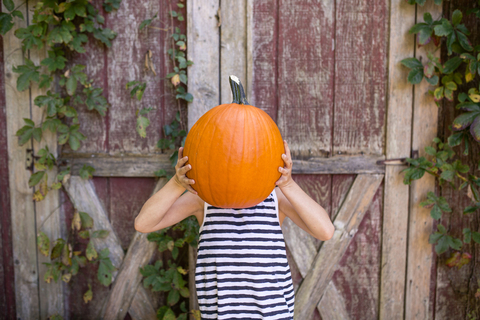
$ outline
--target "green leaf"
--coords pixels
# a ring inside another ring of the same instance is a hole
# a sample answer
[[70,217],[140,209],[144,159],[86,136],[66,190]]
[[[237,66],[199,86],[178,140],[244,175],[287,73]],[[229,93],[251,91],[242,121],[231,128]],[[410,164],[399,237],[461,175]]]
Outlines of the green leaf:
[[67,59],[61,55],[56,55],[55,51],[50,50],[49,52],[48,50],[48,55],[49,57],[44,59],[41,61],[41,65],[46,66],[47,66],[49,72],[53,72],[57,70],[61,70],[65,68],[65,62],[67,62]]
[[459,42],[463,49],[464,49],[468,51],[472,51],[473,49],[472,45],[470,41],[465,34],[461,33],[462,32],[457,31],[457,37]]
[[167,299],[167,303],[171,306],[175,305],[179,300],[180,296],[178,290],[171,290],[168,295]]
[[432,209],[430,213],[432,218],[436,220],[438,220],[440,219],[442,215],[442,211],[441,211],[439,206],[435,204],[432,208]]
[[13,1],[11,0],[3,0],[3,3],[6,9],[11,12],[12,11],[15,9],[15,6]]
[[138,116],[137,120],[137,124],[136,129],[138,133],[142,138],[146,138],[146,129],[150,124],[150,120],[147,118],[142,116]]
[[158,13],[157,13],[150,19],[143,20],[139,27],[139,30],[141,30],[147,26],[149,26],[155,18],[157,18]]
[[31,175],[29,179],[28,184],[31,187],[33,187],[39,183],[44,177],[46,172],[44,171],[39,171]]
[[66,86],[67,92],[70,96],[74,95],[77,87],[77,79],[72,75],[70,75],[67,80],[66,82]]
[[11,30],[14,25],[13,20],[13,18],[11,14],[4,13],[0,13],[0,34],[4,35],[9,31]]
[[94,110],[95,108],[100,115],[105,116],[105,115],[108,105],[106,98],[102,95],[104,89],[100,88],[93,88],[89,87],[89,88],[84,89],[84,94],[85,92],[87,99],[86,97],[85,103],[87,106],[88,110]]
[[107,230],[94,230],[90,235],[91,238],[105,238],[109,235],[109,231]]
[[95,29],[93,34],[95,38],[99,40],[103,43],[108,47],[110,48],[111,46],[111,42],[109,41],[113,39],[116,37],[117,33],[108,28],[97,28],[99,29]]
[[96,251],[92,241],[89,241],[89,242],[86,249],[86,258],[90,261],[97,258],[98,256],[98,255],[97,251]]
[[461,64],[462,63],[462,59],[460,57],[456,56],[448,60],[445,64],[443,72],[445,74],[449,74],[456,70]]
[[48,237],[44,232],[40,232],[38,236],[37,237],[37,245],[39,250],[43,255],[47,257],[49,256],[50,246],[50,241]]
[[439,79],[440,78],[436,75],[433,75],[433,76],[429,78],[425,77],[426,81],[431,85],[435,85],[434,86],[438,85]]
[[423,68],[415,68],[410,71],[408,75],[408,81],[412,84],[416,84],[420,83],[423,78],[424,74],[423,72]]
[[477,116],[471,125],[470,130],[470,132],[473,138],[478,142],[480,142],[480,114],[479,112],[479,116]]
[[476,212],[479,208],[476,206],[470,206],[466,207],[463,211],[463,214],[467,214]]
[[121,0],[105,0],[103,4],[105,11],[110,12],[114,10],[114,9],[117,10],[120,8]]
[[460,145],[460,144],[462,141],[464,136],[464,132],[460,132],[452,135],[448,138],[448,145],[452,147]]
[[100,253],[99,265],[97,277],[100,282],[101,283],[105,286],[109,286],[112,282],[112,273],[115,269],[109,257],[109,252],[108,248],[104,248]]
[[473,231],[471,235],[473,240],[477,243],[479,243],[480,245],[480,233],[475,231]]
[[452,22],[453,26],[457,26],[461,21],[463,17],[463,15],[461,11],[457,9],[457,10],[454,11],[452,15]]
[[23,91],[29,88],[31,82],[38,82],[40,79],[40,75],[39,71],[40,67],[35,66],[33,62],[29,59],[25,59],[26,63],[27,64],[12,68],[13,72],[20,73],[20,75],[17,80],[17,91]]
[[423,65],[418,59],[414,58],[406,58],[401,61],[402,64],[411,69],[419,68],[423,68]]
[[86,164],[85,163],[81,169],[80,168],[79,174],[82,179],[87,180],[93,178],[93,174],[94,174],[95,170],[94,168]]
[[87,229],[92,228],[94,224],[94,222],[90,215],[84,212],[79,212],[80,217],[81,221],[82,228]]
[[437,36],[447,36],[453,33],[454,31],[453,27],[452,26],[448,20],[444,19],[443,18],[440,25],[436,25],[434,29]]
[[441,254],[447,251],[449,247],[449,241],[447,237],[448,236],[442,236],[438,241],[435,247],[435,250],[437,254]]
[[456,118],[454,120],[452,124],[452,129],[455,131],[459,131],[464,129],[471,125],[475,119],[475,118],[479,116],[480,114],[479,112],[468,112],[460,115]]

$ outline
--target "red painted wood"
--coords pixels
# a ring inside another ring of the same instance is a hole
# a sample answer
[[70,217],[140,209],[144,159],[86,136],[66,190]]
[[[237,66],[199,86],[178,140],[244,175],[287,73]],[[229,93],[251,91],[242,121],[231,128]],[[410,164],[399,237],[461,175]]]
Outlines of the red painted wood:
[[0,41],[0,246],[1,250],[0,259],[0,311],[0,319],[14,319],[16,314],[15,301],[15,297],[13,257],[12,241],[10,195],[9,180],[7,130],[6,107],[4,58],[3,41]]
[[253,6],[253,17],[252,21],[253,27],[253,48],[252,52],[253,60],[252,92],[253,96],[251,101],[256,107],[260,108],[269,114],[275,122],[277,119],[277,73],[276,67],[277,59],[278,33],[278,24],[277,17],[278,11],[277,0],[270,0],[268,1],[254,1]]
[[149,198],[155,186],[155,179],[151,178],[110,178],[110,210],[111,214],[110,219],[113,228],[119,239],[124,249],[127,250],[132,238],[135,233],[134,224],[133,222],[143,205]]
[[386,103],[385,99],[386,81],[386,55],[388,42],[386,37],[387,33],[387,1],[355,0],[347,0],[345,1],[336,1],[335,60],[335,100],[333,138],[333,153],[354,154],[362,153],[373,154],[383,154],[384,144],[384,134]]
[[295,157],[303,157],[327,155],[330,151],[333,120],[334,72],[334,53],[332,49],[332,39],[334,35],[334,27],[333,4],[326,2],[312,4],[307,1],[296,1],[292,0],[280,2],[278,21],[278,76],[277,80],[278,110],[277,123],[284,138],[289,142],[292,153]]
[[381,235],[382,213],[383,183],[382,183],[373,199],[371,204],[363,219],[355,236],[342,259],[333,277],[335,285],[340,293],[344,298],[346,303],[346,307],[351,319],[374,319],[378,318],[379,284],[379,278],[381,255]]

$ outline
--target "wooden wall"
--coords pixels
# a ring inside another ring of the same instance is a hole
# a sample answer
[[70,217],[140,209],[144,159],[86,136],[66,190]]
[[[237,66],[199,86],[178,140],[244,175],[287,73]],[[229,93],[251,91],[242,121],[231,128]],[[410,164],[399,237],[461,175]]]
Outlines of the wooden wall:
[[15,290],[14,281],[14,270],[13,263],[11,218],[9,180],[8,151],[8,147],[6,119],[6,107],[5,84],[4,78],[5,74],[4,58],[3,41],[0,44],[0,246],[1,250],[0,259],[0,310],[3,310],[0,315],[0,319],[11,319],[15,318],[15,295],[13,294]]
[[[435,318],[440,319],[454,317],[458,319],[468,319],[472,317],[480,317],[480,305],[475,295],[480,285],[480,267],[479,263],[480,255],[480,245],[473,243],[463,245],[463,250],[470,253],[472,257],[471,262],[459,270],[445,265],[446,261],[449,257],[450,251],[438,257],[434,269],[436,279],[432,293]],[[471,205],[471,201],[463,190],[460,192],[445,184],[442,188],[438,188],[439,193],[446,198],[452,208],[452,212],[443,216],[441,222],[447,229],[452,236],[463,239],[463,228],[479,231],[480,223],[477,212],[467,215],[463,215],[463,208]],[[468,30],[472,33],[469,37],[476,46],[480,41],[480,27],[478,18],[473,15],[465,15],[466,10],[480,6],[476,2],[465,0],[444,1],[443,8],[446,17],[450,17],[455,9],[461,9],[464,13],[462,23],[464,22]],[[453,133],[449,128],[454,118],[462,112],[455,109],[458,99],[453,102],[443,100],[439,121],[439,136],[445,140]],[[455,149],[458,158],[464,163],[469,165],[471,169],[469,173],[478,176],[478,163],[480,159],[480,145],[469,136],[470,148],[468,156],[463,155],[464,145]],[[468,88],[478,87],[479,83],[477,81],[459,86],[459,90],[464,91]],[[442,50],[442,59],[448,59],[447,52]]]

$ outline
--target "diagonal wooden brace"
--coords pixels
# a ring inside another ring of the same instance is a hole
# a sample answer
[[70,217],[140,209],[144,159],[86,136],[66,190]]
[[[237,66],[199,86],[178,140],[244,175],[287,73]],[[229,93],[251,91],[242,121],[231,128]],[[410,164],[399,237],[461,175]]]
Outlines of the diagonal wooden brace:
[[[103,229],[109,231],[109,235],[104,239],[93,239],[96,250],[109,249],[111,262],[118,270],[113,273],[114,287],[119,277],[123,279],[124,270],[130,269],[122,266],[125,256],[119,240],[114,231],[108,219],[108,217],[96,193],[92,183],[84,180],[77,176],[72,176],[66,184],[64,184],[66,190],[72,203],[76,210],[86,212],[93,218],[94,222],[93,230],[98,230]],[[139,285],[141,278],[141,274],[139,279],[135,279],[137,284],[131,282],[129,286],[134,292],[126,305],[125,310],[118,310],[112,313],[113,319],[123,319],[127,311],[136,319],[156,319],[156,312],[143,287]],[[121,297],[115,297],[120,300],[126,300]],[[123,317],[119,317],[119,313],[124,313]],[[136,273],[140,274],[137,267]],[[138,240],[137,236],[133,238]],[[99,317],[103,318],[103,314]]]
[[383,175],[373,175],[363,174],[357,176],[344,201],[334,221],[336,230],[332,239],[324,243],[318,252],[308,272],[296,293],[295,310],[295,319],[311,319],[315,308],[317,308],[329,284],[335,270],[336,265],[341,259],[358,229],[358,227],[370,205],[373,198],[383,178]]

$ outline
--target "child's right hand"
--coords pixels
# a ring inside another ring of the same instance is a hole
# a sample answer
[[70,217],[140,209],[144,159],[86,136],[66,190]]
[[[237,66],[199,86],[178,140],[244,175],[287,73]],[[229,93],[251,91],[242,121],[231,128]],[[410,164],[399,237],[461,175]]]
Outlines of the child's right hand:
[[199,194],[190,186],[196,182],[192,179],[189,179],[186,175],[186,174],[190,169],[191,171],[191,166],[190,164],[185,166],[185,164],[188,160],[187,156],[183,157],[183,147],[180,147],[178,153],[178,158],[177,163],[175,167],[176,173],[174,177],[175,182],[180,186],[186,189],[196,195]]

